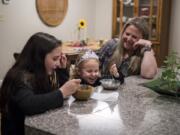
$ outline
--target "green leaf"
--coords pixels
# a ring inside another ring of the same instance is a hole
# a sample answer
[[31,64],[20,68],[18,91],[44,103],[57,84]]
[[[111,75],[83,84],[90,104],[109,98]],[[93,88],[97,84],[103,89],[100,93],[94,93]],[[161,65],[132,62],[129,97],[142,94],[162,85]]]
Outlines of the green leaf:
[[170,95],[173,96],[178,96],[176,95],[180,96],[180,93],[177,93],[177,89],[180,89],[180,81],[176,81],[174,84],[175,87],[172,89],[169,88],[168,82],[163,80],[159,78],[154,80],[153,80],[146,83],[140,84],[143,86],[149,88],[154,91],[160,94]]

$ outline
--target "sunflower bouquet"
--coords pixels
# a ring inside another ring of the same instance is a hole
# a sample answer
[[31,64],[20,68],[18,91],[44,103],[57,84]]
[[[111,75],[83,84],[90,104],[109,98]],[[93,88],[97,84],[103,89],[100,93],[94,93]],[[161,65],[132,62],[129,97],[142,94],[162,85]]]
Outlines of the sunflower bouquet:
[[85,40],[86,39],[86,35],[87,21],[84,19],[80,19],[78,23],[78,33],[77,37],[78,35],[78,40]]

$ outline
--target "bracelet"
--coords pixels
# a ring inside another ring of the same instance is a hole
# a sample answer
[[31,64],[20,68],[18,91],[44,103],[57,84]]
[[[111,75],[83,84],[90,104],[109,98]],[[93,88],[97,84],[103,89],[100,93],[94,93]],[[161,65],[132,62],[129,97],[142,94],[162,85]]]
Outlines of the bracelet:
[[143,53],[147,51],[151,51],[152,48],[150,46],[146,46],[144,47],[143,48]]
[[149,51],[151,51],[151,47],[149,46],[145,46],[144,48],[144,52]]
[[144,46],[141,50],[140,56],[141,55],[143,57],[145,52],[147,51],[151,51],[152,48],[149,46]]

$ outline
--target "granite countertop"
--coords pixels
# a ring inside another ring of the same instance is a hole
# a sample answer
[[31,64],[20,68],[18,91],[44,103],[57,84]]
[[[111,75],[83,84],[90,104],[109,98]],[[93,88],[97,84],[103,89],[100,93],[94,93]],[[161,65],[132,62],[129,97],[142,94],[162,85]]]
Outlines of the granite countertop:
[[[43,114],[31,117],[27,117],[25,122],[27,135],[50,135],[54,134],[59,135],[171,135],[180,135],[180,129],[179,127],[180,123],[180,100],[177,98],[166,96],[161,96],[147,88],[141,86],[140,84],[149,81],[136,76],[132,76],[125,79],[125,83],[118,90],[110,91],[104,90],[100,87],[96,88],[96,98],[89,99],[88,101],[75,101],[71,103],[69,99],[65,101],[64,107],[49,111]],[[97,94],[102,95],[97,98]]]

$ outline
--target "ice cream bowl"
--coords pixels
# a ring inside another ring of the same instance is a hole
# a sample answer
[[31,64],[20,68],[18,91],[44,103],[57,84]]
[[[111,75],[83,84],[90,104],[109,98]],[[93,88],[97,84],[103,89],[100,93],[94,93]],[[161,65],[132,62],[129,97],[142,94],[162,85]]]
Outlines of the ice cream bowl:
[[107,90],[114,90],[118,89],[118,88],[120,85],[120,81],[119,80],[111,79],[102,79],[101,82],[102,87]]
[[73,97],[77,100],[82,100],[80,101],[84,100],[88,100],[91,96],[91,95],[93,92],[93,87],[89,85],[81,85],[79,89],[73,94]]

